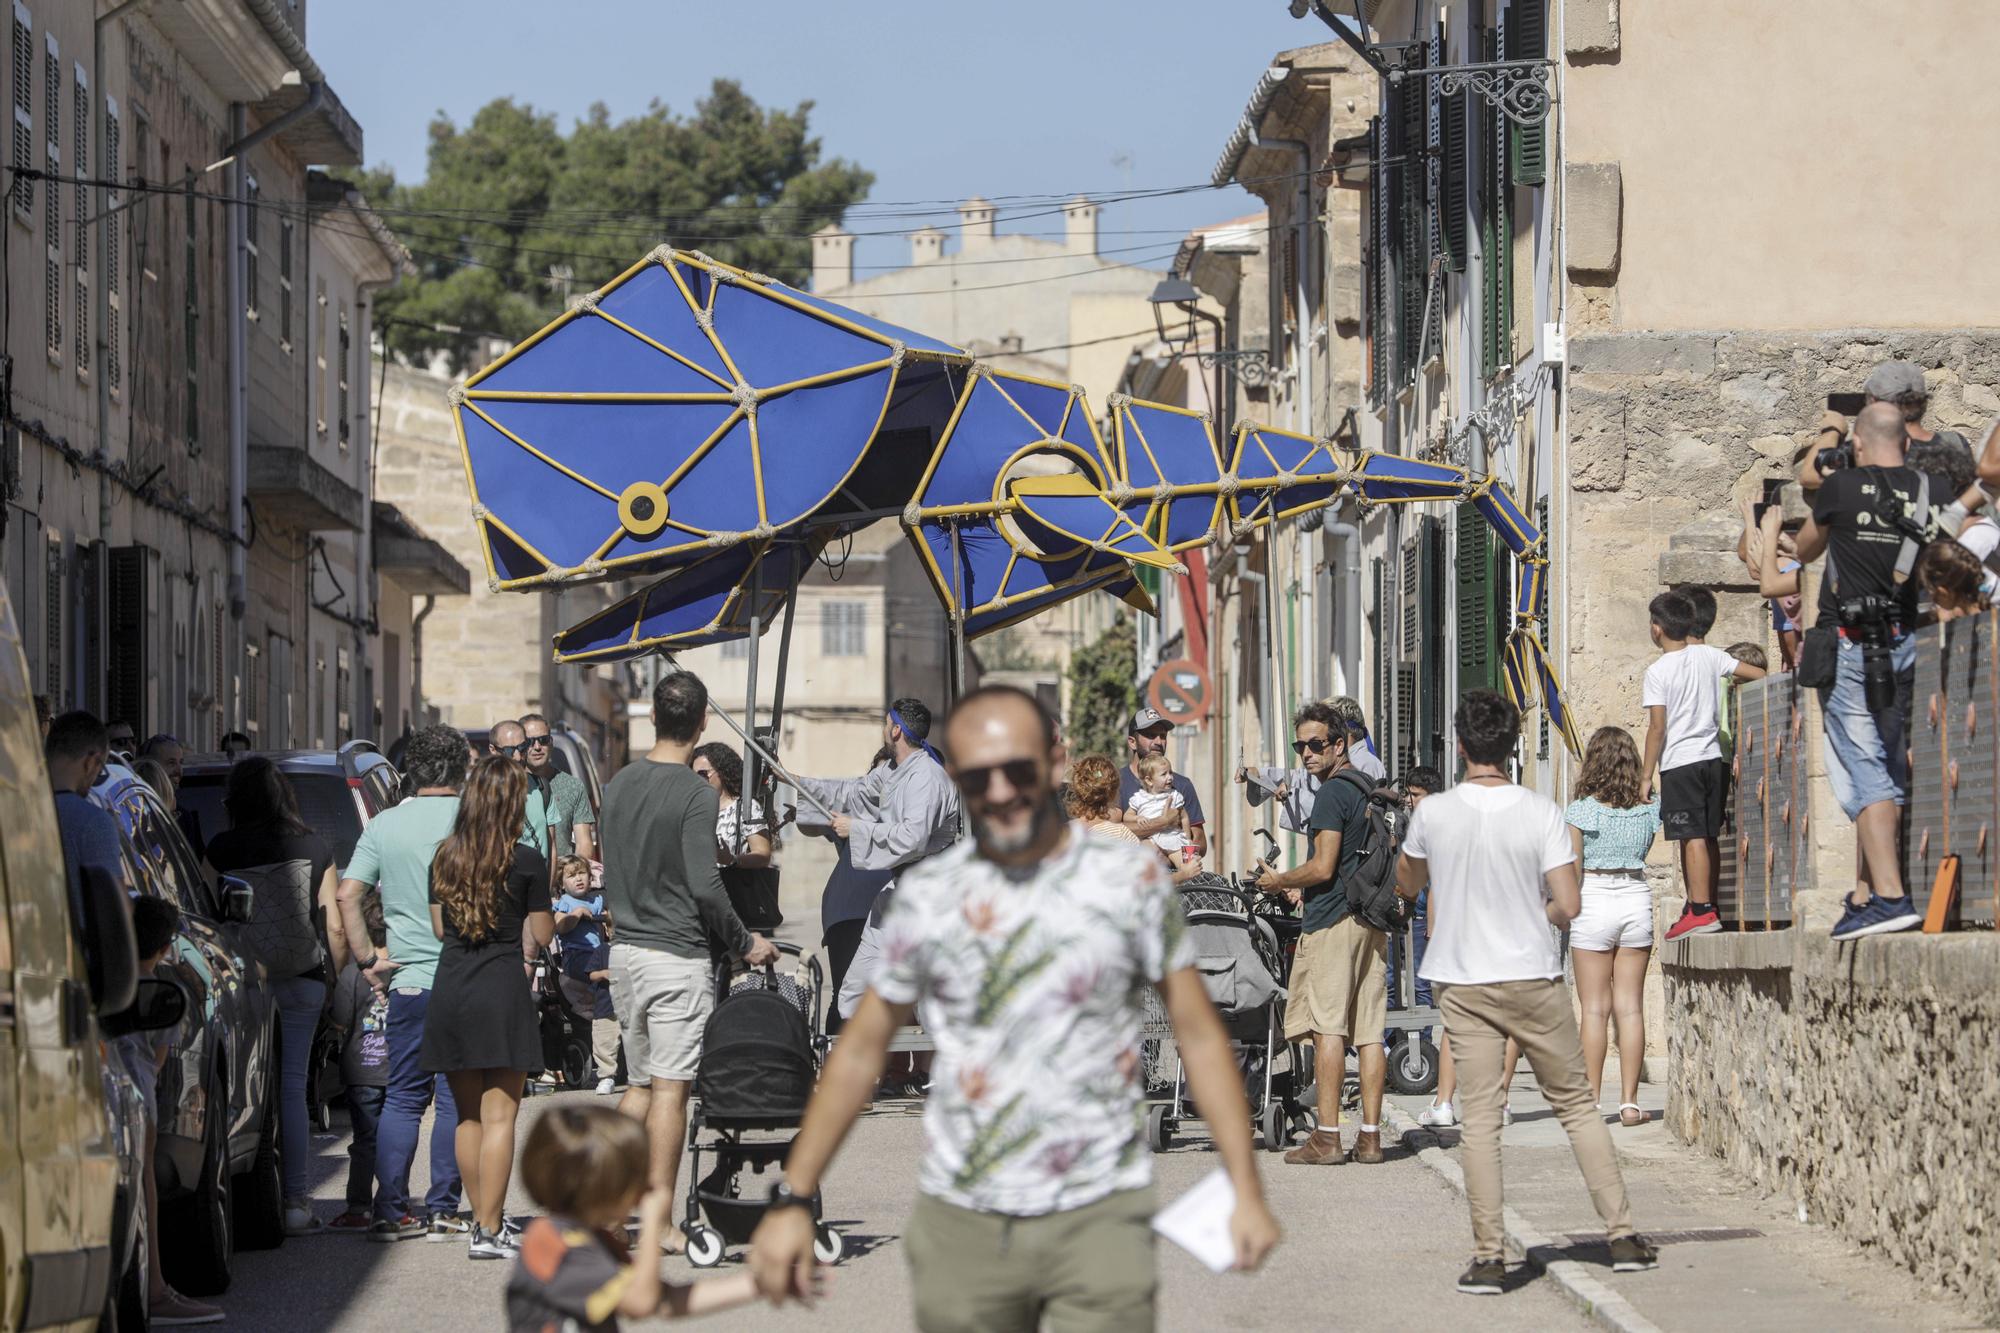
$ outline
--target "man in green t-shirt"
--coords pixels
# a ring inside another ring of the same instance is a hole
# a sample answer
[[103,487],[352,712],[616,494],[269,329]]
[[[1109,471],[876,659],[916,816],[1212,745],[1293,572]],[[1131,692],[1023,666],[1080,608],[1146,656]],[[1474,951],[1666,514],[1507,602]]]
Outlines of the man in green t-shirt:
[[595,835],[596,816],[591,807],[586,789],[579,777],[558,767],[550,723],[543,715],[531,712],[520,718],[525,748],[525,760],[536,786],[544,791],[548,827],[553,838],[555,857],[578,855],[588,859],[598,859]]
[[[417,1058],[441,944],[433,929],[429,897],[430,865],[438,845],[453,830],[468,765],[468,746],[462,732],[435,724],[412,737],[404,763],[416,793],[368,822],[342,875],[336,896],[348,940],[356,942],[356,963],[372,983],[390,987],[386,1038],[390,1066],[376,1142],[376,1194],[369,1240],[389,1242],[424,1233],[450,1237],[466,1232],[457,1215],[461,1187],[454,1146],[458,1114],[444,1075],[424,1072]],[[406,1195],[422,1117],[434,1097],[437,1108],[431,1135],[428,1219],[414,1214]],[[364,953],[369,936],[362,911],[363,896],[376,888],[387,928],[387,947],[372,957]]]
[[1312,839],[1310,858],[1290,871],[1261,873],[1256,886],[1302,907],[1303,929],[1295,956],[1284,1020],[1287,1041],[1311,1040],[1315,1049],[1318,1121],[1309,1138],[1284,1158],[1292,1164],[1338,1164],[1347,1160],[1338,1126],[1347,1044],[1355,1045],[1361,1083],[1362,1121],[1353,1149],[1353,1160],[1368,1165],[1383,1161],[1379,1125],[1386,1074],[1386,935],[1352,914],[1344,885],[1358,862],[1373,779],[1349,777],[1349,730],[1333,707],[1316,701],[1301,708],[1294,718],[1294,750],[1320,785],[1307,826]]

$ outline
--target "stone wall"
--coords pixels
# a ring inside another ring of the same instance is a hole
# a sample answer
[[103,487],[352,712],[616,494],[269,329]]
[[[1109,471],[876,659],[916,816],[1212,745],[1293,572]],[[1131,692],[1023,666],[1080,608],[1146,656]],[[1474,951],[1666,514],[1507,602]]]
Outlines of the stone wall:
[[1679,1138],[1719,1158],[1757,1185],[1795,1199],[1804,1214],[2000,1318],[2000,1274],[1993,1215],[2000,1151],[1992,1126],[2000,1117],[2000,1077],[1991,1054],[2000,1040],[2000,938],[1988,932],[1936,936],[1908,933],[1837,946],[1827,938],[1839,895],[1823,889],[1801,895],[1805,920],[1797,930],[1689,938],[1663,950],[1669,1023],[1667,1125]]

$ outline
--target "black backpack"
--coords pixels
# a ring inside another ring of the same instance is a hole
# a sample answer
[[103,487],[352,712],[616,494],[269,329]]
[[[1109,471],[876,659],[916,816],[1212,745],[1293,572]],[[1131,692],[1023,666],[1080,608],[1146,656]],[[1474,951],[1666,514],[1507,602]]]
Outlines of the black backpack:
[[1350,766],[1334,775],[1333,781],[1346,781],[1363,795],[1365,802],[1358,836],[1343,834],[1343,861],[1350,852],[1356,857],[1351,871],[1344,877],[1343,886],[1350,911],[1369,927],[1386,932],[1400,931],[1409,919],[1409,904],[1396,892],[1395,877],[1400,844],[1399,831],[1392,814],[1393,794],[1384,797],[1372,778]]

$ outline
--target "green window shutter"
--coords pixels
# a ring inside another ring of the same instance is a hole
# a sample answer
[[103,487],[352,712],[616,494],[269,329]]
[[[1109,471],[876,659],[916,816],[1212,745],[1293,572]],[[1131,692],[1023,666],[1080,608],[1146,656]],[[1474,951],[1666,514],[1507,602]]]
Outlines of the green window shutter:
[[[1546,56],[1546,23],[1545,0],[1514,0],[1506,17],[1506,60],[1540,59]],[[1543,186],[1546,178],[1546,121],[1529,127],[1509,122],[1507,126],[1513,183],[1527,186]]]
[[[1413,377],[1422,358],[1423,317],[1427,291],[1428,249],[1430,210],[1427,202],[1428,80],[1413,76],[1391,86],[1394,117],[1392,152],[1396,158],[1396,218],[1391,240],[1396,249],[1396,381],[1399,386]],[[1425,68],[1425,49],[1416,46],[1405,54],[1405,69],[1415,71]]]
[[1460,690],[1500,688],[1501,675],[1495,596],[1496,575],[1495,538],[1478,509],[1469,503],[1458,506],[1456,579],[1458,680]]
[[1382,117],[1377,116],[1369,122],[1368,149],[1371,164],[1370,187],[1370,218],[1366,280],[1369,401],[1378,407],[1386,400],[1388,332],[1385,319],[1388,254],[1384,243],[1389,191],[1389,176],[1383,164],[1387,156]]
[[1394,632],[1388,598],[1386,563],[1381,556],[1372,559],[1375,640],[1373,694],[1375,709],[1373,731],[1378,738],[1385,736],[1393,711],[1391,676],[1394,642]]
[[1467,187],[1468,181],[1468,152],[1465,95],[1462,91],[1438,100],[1440,124],[1441,182],[1440,195],[1441,241],[1450,271],[1461,273],[1466,272],[1469,252]]
[[[1482,161],[1480,206],[1483,259],[1481,364],[1483,376],[1488,378],[1512,363],[1512,238],[1509,171],[1505,117],[1482,99],[1477,108],[1480,126],[1479,143]],[[1478,44],[1483,60],[1494,61],[1505,40],[1502,32],[1481,32]]]

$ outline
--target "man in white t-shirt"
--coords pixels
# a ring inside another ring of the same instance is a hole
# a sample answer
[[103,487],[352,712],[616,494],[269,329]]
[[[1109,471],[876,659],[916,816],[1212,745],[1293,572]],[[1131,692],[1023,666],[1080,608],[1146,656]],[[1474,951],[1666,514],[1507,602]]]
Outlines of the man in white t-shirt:
[[1662,822],[1666,839],[1677,844],[1686,897],[1683,915],[1664,933],[1667,941],[1721,930],[1715,900],[1719,868],[1717,844],[1725,822],[1730,770],[1721,753],[1718,720],[1718,681],[1727,676],[1754,681],[1766,672],[1704,643],[1690,641],[1696,626],[1696,609],[1687,594],[1675,590],[1655,597],[1649,607],[1651,638],[1662,654],[1645,672],[1642,696],[1649,723],[1644,760],[1648,800],[1653,794],[1652,776],[1657,768]]
[[1520,716],[1516,707],[1494,691],[1474,690],[1463,696],[1453,722],[1466,779],[1421,803],[1411,813],[1397,870],[1397,892],[1412,901],[1428,887],[1430,939],[1418,971],[1437,991],[1457,1073],[1464,1175],[1474,1237],[1474,1256],[1457,1289],[1468,1294],[1500,1294],[1505,1273],[1501,1145],[1506,1041],[1516,1041],[1567,1134],[1598,1213],[1606,1224],[1614,1270],[1637,1271],[1658,1266],[1654,1248],[1633,1232],[1625,1187],[1606,1125],[1592,1098],[1554,932],[1580,912],[1580,876],[1561,810],[1545,797],[1513,784],[1505,771],[1518,739]]

